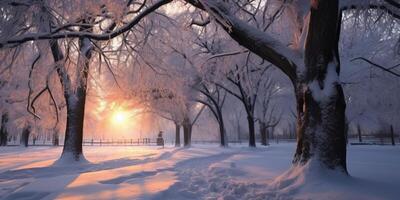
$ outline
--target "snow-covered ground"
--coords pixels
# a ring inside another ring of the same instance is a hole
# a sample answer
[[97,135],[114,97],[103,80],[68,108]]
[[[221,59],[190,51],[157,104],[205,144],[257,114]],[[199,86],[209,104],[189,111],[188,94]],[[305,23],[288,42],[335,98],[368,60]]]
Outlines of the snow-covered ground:
[[209,145],[197,145],[189,149],[167,147],[163,149],[156,147],[84,147],[85,156],[90,162],[77,165],[52,165],[59,156],[62,148],[46,147],[4,147],[0,148],[0,199],[14,200],[21,199],[162,199],[279,199],[394,199],[400,199],[400,146],[348,146],[348,166],[351,177],[344,177],[340,175],[318,171],[314,172],[309,171],[303,175],[296,174],[296,179],[290,179],[290,174],[278,177],[290,168],[292,155],[294,151],[294,143],[283,143],[254,149],[242,146],[235,146],[225,149]]

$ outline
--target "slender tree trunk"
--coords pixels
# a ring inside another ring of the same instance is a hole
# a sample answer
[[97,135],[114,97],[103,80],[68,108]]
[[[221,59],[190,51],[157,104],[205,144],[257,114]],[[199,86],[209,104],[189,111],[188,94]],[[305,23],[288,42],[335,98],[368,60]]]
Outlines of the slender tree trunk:
[[296,165],[303,165],[312,159],[319,162],[323,166],[330,169],[339,169],[347,174],[346,161],[345,117],[345,103],[343,91],[338,79],[340,68],[338,49],[338,45],[340,30],[340,17],[338,6],[338,0],[311,0],[311,12],[307,37],[305,48],[305,71],[298,75],[296,86],[297,110],[298,114],[297,127],[297,147],[293,162]]
[[20,142],[20,144],[25,145],[23,146],[28,147],[29,143],[29,137],[31,132],[31,128],[29,124],[28,126],[24,127],[23,131],[21,135]]
[[175,137],[175,147],[180,147],[180,132],[181,126],[177,123],[175,123],[176,132]]
[[223,147],[227,147],[229,142],[228,139],[226,132],[224,123],[223,118],[222,111],[217,108],[218,119],[217,119],[219,127],[220,137],[220,145]]
[[227,147],[228,145],[228,141],[224,125],[224,123],[222,122],[219,123],[220,140],[220,145],[223,147]]
[[192,124],[191,124],[189,119],[187,118],[186,117],[183,121],[183,125],[182,123],[184,134],[184,147],[190,147],[191,145],[191,140],[192,128]]
[[360,126],[358,123],[357,128],[358,137],[360,144],[362,141],[362,135]]
[[393,125],[390,126],[391,137],[391,141],[392,145],[395,145],[395,137],[393,127]]
[[58,132],[54,132],[52,136],[52,142],[53,146],[59,146],[59,136]]
[[1,117],[1,121],[0,136],[0,146],[6,146],[8,141],[8,132],[7,128],[8,118],[8,113],[3,113]]
[[184,146],[186,147],[190,147],[191,145],[191,136],[192,126],[190,125],[185,126],[183,127],[184,133]]
[[241,128],[239,120],[238,119],[237,126],[237,130],[238,140],[240,144],[241,142]]
[[252,147],[256,147],[255,130],[254,122],[254,118],[252,116],[248,115],[247,120],[248,120],[249,136],[249,146]]
[[267,136],[268,129],[267,128],[265,123],[264,122],[260,122],[260,131],[261,141],[261,145],[266,146],[268,145]]
[[186,147],[190,147],[191,145],[191,139],[192,129],[192,125],[188,124],[190,125],[185,125],[183,126],[184,136],[184,146]]

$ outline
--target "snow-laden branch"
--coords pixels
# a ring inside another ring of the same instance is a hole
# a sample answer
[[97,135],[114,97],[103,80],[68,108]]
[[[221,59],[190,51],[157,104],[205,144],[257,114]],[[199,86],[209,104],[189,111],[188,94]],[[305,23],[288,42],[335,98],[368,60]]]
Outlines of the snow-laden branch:
[[79,31],[68,31],[57,33],[47,32],[39,33],[41,32],[35,33],[25,34],[4,40],[5,41],[0,41],[0,49],[7,45],[24,43],[24,42],[36,40],[56,39],[67,38],[78,38],[85,37],[94,40],[108,40],[118,36],[128,31],[141,21],[145,17],[162,6],[172,1],[173,0],[159,0],[159,1],[148,7],[140,13],[128,23],[125,24],[119,28],[113,31],[107,33],[99,34],[89,32]]
[[296,79],[296,67],[303,64],[300,54],[286,46],[266,33],[254,27],[239,19],[230,12],[226,4],[218,0],[185,0],[189,3],[196,7],[206,11],[221,25],[234,40],[254,53],[273,64],[283,71],[288,76],[293,83]]
[[359,9],[380,9],[385,11],[389,14],[395,18],[400,19],[400,2],[397,0],[341,0],[340,3],[340,10]]

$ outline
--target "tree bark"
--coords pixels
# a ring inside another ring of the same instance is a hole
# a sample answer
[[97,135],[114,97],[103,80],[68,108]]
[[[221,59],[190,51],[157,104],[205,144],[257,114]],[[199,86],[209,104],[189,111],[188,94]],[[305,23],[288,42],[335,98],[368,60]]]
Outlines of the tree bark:
[[228,139],[226,132],[224,123],[223,118],[222,112],[220,108],[216,107],[216,111],[217,115],[218,115],[217,120],[219,126],[220,140],[220,145],[223,147],[227,147],[229,142]]
[[53,146],[59,146],[59,136],[58,132],[54,132],[52,136],[52,142]]
[[8,135],[7,124],[9,119],[8,118],[8,113],[3,113],[1,117],[1,121],[0,136],[0,146],[6,146],[8,141]]
[[[81,75],[78,75],[77,89],[74,91],[71,90],[70,80],[66,71],[61,69],[61,66],[57,69],[64,92],[64,97],[66,102],[67,112],[67,119],[65,137],[63,149],[61,159],[68,157],[67,160],[72,160],[79,161],[83,155],[82,149],[83,133],[84,120],[85,110],[86,94],[87,80],[89,68],[89,61],[91,57],[91,52],[90,41],[86,38],[80,38],[79,43],[81,56],[83,61],[80,64],[78,61],[78,67],[82,67]],[[57,41],[51,41],[50,43],[53,56],[56,63],[63,61],[63,55],[61,50],[58,45]]]
[[357,124],[357,129],[358,137],[360,144],[362,141],[362,136],[361,129],[359,124]]
[[175,137],[175,147],[180,147],[180,132],[181,126],[177,123],[175,123],[175,128],[176,132]]
[[66,156],[71,157],[76,161],[80,160],[81,156],[83,155],[82,150],[83,131],[84,117],[85,102],[86,98],[86,90],[81,88],[77,90],[77,95],[66,96],[67,102],[67,118],[65,138],[64,142],[64,146],[62,154],[62,158]]
[[293,162],[296,165],[303,165],[312,159],[318,161],[321,165],[330,169],[339,169],[347,174],[346,161],[345,117],[345,103],[343,91],[341,86],[337,79],[340,71],[340,66],[338,50],[338,45],[340,30],[340,18],[339,9],[337,0],[313,0],[311,3],[311,12],[305,50],[305,71],[299,75],[296,84],[297,112],[298,112],[297,127],[297,147]]
[[252,147],[256,147],[255,130],[254,122],[254,118],[252,116],[248,116],[247,118],[248,122],[249,134],[249,146]]
[[393,127],[393,125],[390,126],[391,137],[391,141],[392,145],[395,145],[395,137]]
[[189,119],[187,118],[186,117],[183,121],[183,125],[182,123],[184,134],[184,147],[190,147],[191,145],[191,140],[192,128],[192,124],[191,124]]
[[228,145],[228,141],[225,129],[223,122],[222,121],[219,125],[220,139],[220,145],[223,147],[227,147]]
[[265,122],[260,122],[260,131],[261,141],[261,145],[266,146],[268,145],[268,130],[266,126]]
[[28,126],[26,126],[23,130],[22,135],[21,133],[20,144],[21,144],[25,146],[26,147],[28,147],[29,143],[29,137],[31,132],[31,128],[29,124]]

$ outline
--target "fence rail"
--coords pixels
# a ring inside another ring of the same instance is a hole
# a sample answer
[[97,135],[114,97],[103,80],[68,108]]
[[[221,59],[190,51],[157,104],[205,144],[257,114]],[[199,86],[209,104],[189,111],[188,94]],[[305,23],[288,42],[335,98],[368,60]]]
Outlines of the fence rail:
[[[139,139],[83,139],[83,146],[157,146],[157,140],[154,138],[141,138]],[[394,138],[386,136],[385,137],[372,135],[363,135],[361,141],[358,136],[354,135],[350,135],[348,138],[348,144],[351,145],[395,145],[400,143],[400,137]],[[268,141],[269,144],[285,143],[289,142],[294,143],[297,139],[291,138],[274,137],[276,138],[269,138]],[[29,146],[54,146],[51,140],[29,140]],[[190,143],[195,144],[213,144],[217,145],[221,142],[218,140],[194,140]],[[246,144],[248,143],[248,140],[245,139],[241,140],[235,140],[229,141],[229,144],[235,145]],[[9,140],[7,146],[21,146],[19,140]],[[164,144],[174,145],[176,141],[172,140],[166,141],[165,139]],[[59,140],[59,146],[63,146],[63,140]],[[183,145],[183,143],[180,144]]]
[[109,140],[85,140],[83,141],[83,145],[90,146],[155,146],[158,144],[157,143],[156,139],[151,140],[150,138],[143,138],[141,139],[129,139]]

